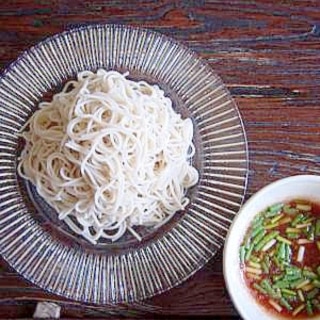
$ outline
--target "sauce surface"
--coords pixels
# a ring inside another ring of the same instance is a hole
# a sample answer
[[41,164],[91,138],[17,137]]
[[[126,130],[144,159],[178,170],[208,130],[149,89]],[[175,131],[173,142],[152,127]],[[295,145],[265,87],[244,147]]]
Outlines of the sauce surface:
[[255,299],[263,306],[269,310],[287,318],[311,318],[320,315],[320,205],[306,200],[294,200],[287,203],[279,203],[271,206],[256,216],[248,229],[240,248],[240,259],[243,278]]

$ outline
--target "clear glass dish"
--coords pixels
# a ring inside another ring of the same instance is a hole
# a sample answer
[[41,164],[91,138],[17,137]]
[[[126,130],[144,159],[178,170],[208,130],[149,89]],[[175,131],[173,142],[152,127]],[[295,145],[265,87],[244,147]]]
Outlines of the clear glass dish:
[[[9,264],[24,277],[45,290],[72,299],[89,303],[102,304],[132,302],[148,298],[172,288],[188,278],[204,265],[222,245],[231,222],[242,204],[247,182],[248,153],[244,128],[237,108],[228,91],[220,79],[207,64],[188,48],[165,36],[155,32],[133,27],[114,25],[92,25],[71,30],[47,39],[27,51],[6,69],[0,79],[0,253]],[[135,80],[142,79],[154,84],[158,84],[173,101],[175,109],[185,117],[191,117],[195,128],[194,142],[196,149],[194,163],[200,174],[199,183],[189,191],[190,205],[183,211],[176,213],[172,219],[158,229],[146,228],[140,230],[143,239],[140,243],[128,234],[116,243],[100,243],[95,246],[74,234],[37,193],[34,187],[19,177],[16,172],[17,160],[23,145],[18,133],[43,99],[47,100],[62,87],[63,83],[75,77],[78,72],[85,70],[95,71],[100,68],[129,72],[129,77]]]

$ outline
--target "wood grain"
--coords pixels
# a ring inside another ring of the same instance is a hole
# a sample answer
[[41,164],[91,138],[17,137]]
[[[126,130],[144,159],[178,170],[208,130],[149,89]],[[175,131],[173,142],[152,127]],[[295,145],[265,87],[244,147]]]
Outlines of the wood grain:
[[[237,103],[245,124],[250,152],[250,162],[247,198],[264,185],[276,179],[291,175],[305,173],[320,174],[320,6],[318,0],[290,1],[247,1],[243,0],[227,1],[148,1],[94,1],[18,0],[1,2],[0,15],[0,69],[4,69],[26,49],[47,37],[75,26],[92,23],[114,23],[144,26],[171,36],[187,45],[210,63],[228,87]],[[209,316],[215,319],[240,319],[226,292],[222,271],[222,250],[205,267],[180,286],[154,298],[132,306],[108,306],[104,308],[80,305],[45,292],[24,280],[2,260],[0,264],[0,318],[23,318],[32,316],[36,300],[49,299],[62,303],[62,318],[101,318],[107,315],[147,318],[186,316]]]

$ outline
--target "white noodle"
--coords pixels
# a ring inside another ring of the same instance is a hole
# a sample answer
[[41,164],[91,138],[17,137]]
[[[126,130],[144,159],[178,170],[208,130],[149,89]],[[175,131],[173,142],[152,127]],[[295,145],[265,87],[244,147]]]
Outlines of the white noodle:
[[157,226],[168,220],[175,212],[186,207],[189,201],[186,195],[186,190],[198,182],[198,171],[190,164],[195,149],[192,142],[193,130],[191,119],[183,119],[173,110],[171,101],[159,87],[142,81],[136,82],[126,79],[126,75],[113,71],[98,70],[97,73],[86,71],[79,73],[76,81],[68,81],[61,93],[55,94],[51,102],[41,102],[39,110],[35,112],[29,121],[29,130],[21,133],[26,142],[18,167],[19,174],[33,183],[36,187],[38,193],[59,213],[59,218],[65,221],[73,231],[95,244],[101,237],[115,242],[128,230],[139,239],[139,235],[131,228],[135,226]]

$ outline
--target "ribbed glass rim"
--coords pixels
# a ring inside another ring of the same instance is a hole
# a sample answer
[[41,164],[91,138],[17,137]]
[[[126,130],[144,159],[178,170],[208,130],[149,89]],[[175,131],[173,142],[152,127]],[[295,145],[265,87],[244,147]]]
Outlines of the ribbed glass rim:
[[[167,36],[154,31],[132,26],[99,24],[83,26],[63,32],[48,38],[26,51],[15,61],[6,68],[0,78],[0,155],[0,241],[0,253],[9,264],[24,277],[47,291],[75,300],[94,304],[125,303],[146,299],[170,289],[186,280],[214,256],[223,244],[228,228],[243,202],[248,179],[248,146],[243,123],[236,104],[221,80],[206,62],[186,46]],[[197,134],[196,146],[199,157],[200,182],[193,192],[191,204],[187,211],[157,234],[149,236],[141,244],[97,249],[64,239],[65,235],[58,236],[40,220],[36,219],[35,206],[21,183],[16,173],[16,164],[19,151],[18,131],[35,109],[44,94],[60,85],[68,78],[85,69],[96,69],[100,67],[127,70],[140,77],[157,82],[182,105],[181,112],[191,117],[195,125]],[[23,79],[24,83],[17,81]]]

